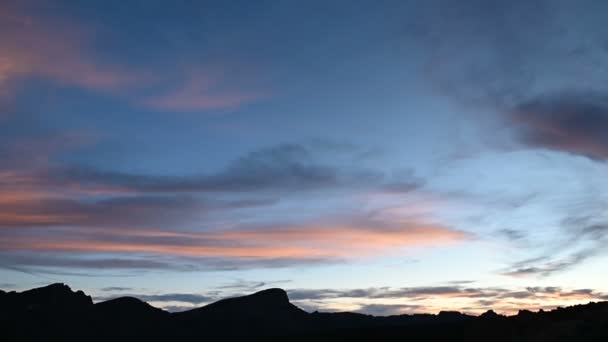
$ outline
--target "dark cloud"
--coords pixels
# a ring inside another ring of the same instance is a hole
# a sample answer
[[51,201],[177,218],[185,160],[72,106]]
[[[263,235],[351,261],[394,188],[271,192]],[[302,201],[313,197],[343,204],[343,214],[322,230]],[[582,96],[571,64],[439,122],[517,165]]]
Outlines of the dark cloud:
[[498,300],[494,300],[482,299],[477,301],[478,304],[483,307],[491,307],[496,304],[501,302]]
[[537,292],[544,293],[554,293],[561,292],[561,288],[557,287],[527,287],[526,290],[530,292],[537,293]]
[[370,315],[379,316],[385,316],[406,314],[410,314],[419,312],[424,311],[424,306],[414,305],[388,304],[368,304],[360,307],[356,312]]
[[582,92],[563,92],[541,96],[529,100],[517,105],[515,109],[511,111],[510,117],[514,124],[518,138],[527,145],[536,148],[542,148],[570,153],[600,160],[608,159],[608,107],[608,96],[601,94]]
[[[130,270],[134,272],[142,270],[156,270],[179,269],[170,259],[161,260],[158,258],[107,258],[102,257],[95,258],[89,257],[85,258],[78,254],[72,253],[72,256],[61,256],[53,254],[37,253],[39,254],[19,253],[0,253],[0,260],[3,265],[11,265],[27,272],[30,271],[37,274],[56,274],[61,269],[92,270]],[[88,271],[77,275],[91,276],[96,273]],[[59,273],[65,273],[65,270]],[[127,272],[125,276],[130,275]]]
[[454,285],[458,285],[471,284],[477,282],[473,280],[456,280],[447,282],[449,284]]
[[[66,256],[62,253],[39,253],[33,254],[25,252],[2,252],[0,256],[0,268],[12,270],[37,276],[52,275],[67,275],[87,277],[105,277],[120,276],[127,277],[140,275],[144,272],[170,271],[177,272],[232,271],[249,269],[297,267],[305,267],[343,262],[343,260],[333,258],[329,259],[323,258],[258,258],[220,257],[184,257],[153,254],[146,254],[137,256],[117,257],[92,256],[87,252],[73,252]],[[111,271],[120,271],[119,275],[114,275]],[[247,292],[255,288],[247,290],[243,287],[240,291]],[[232,290],[237,290],[236,284]],[[267,284],[276,284],[272,282]]]
[[506,228],[508,229],[503,229],[499,230],[496,232],[498,236],[504,237],[509,240],[515,242],[521,241],[525,238],[527,234],[526,233],[519,230],[510,229]]
[[76,182],[83,187],[106,187],[141,192],[231,192],[278,191],[317,189],[330,189],[336,187],[350,187],[381,186],[385,181],[395,182],[392,186],[404,190],[408,188],[412,189],[419,185],[419,181],[414,179],[405,179],[387,180],[383,173],[369,169],[350,170],[339,167],[331,160],[324,160],[318,156],[324,153],[304,144],[283,144],[251,152],[233,161],[218,173],[205,175],[183,176],[154,176],[101,170],[84,167],[56,168],[50,175],[57,182],[71,183]]

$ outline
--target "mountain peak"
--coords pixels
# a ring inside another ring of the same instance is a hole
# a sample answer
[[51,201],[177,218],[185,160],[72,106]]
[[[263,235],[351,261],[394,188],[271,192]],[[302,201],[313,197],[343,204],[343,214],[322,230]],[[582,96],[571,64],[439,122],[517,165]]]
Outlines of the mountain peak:
[[71,314],[80,313],[90,309],[93,305],[92,298],[81,291],[74,292],[70,287],[62,283],[54,283],[54,284],[21,292],[9,292],[2,296],[2,304],[7,310],[13,314],[37,314],[47,313],[64,314]]
[[48,292],[72,292],[71,288],[67,285],[63,283],[53,283],[46,286],[41,287],[29,290],[29,291]]
[[126,297],[119,297],[95,304],[95,309],[98,314],[104,315],[107,317],[113,316],[114,319],[123,317],[133,319],[137,317],[141,319],[148,317],[163,317],[169,313],[159,308],[154,307],[147,303],[137,298],[125,296]]
[[280,309],[289,307],[290,309],[292,305],[289,301],[286,291],[279,288],[271,288],[254,293],[249,295],[224,299],[206,306],[200,309],[223,308],[230,308],[235,307],[242,308],[244,307],[256,310],[260,309],[265,310]]
[[280,303],[282,304],[289,303],[289,299],[286,291],[282,289],[278,288],[271,288],[269,289],[263,290],[252,294],[246,297],[258,299],[268,303]]
[[61,283],[55,283],[44,287],[37,288],[22,292],[22,296],[25,297],[35,298],[51,303],[70,303],[84,305],[92,304],[92,298],[80,290],[74,292],[68,285]]
[[505,317],[503,316],[498,314],[494,311],[490,309],[491,310],[488,310],[479,316],[481,318],[488,319],[492,319],[501,317]]

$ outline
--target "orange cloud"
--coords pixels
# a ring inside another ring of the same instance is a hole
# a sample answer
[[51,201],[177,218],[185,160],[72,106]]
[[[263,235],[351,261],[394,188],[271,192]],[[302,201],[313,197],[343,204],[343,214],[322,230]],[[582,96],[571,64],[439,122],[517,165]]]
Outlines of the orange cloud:
[[441,227],[420,225],[416,227],[405,227],[397,229],[346,227],[307,227],[287,228],[283,230],[273,229],[263,229],[208,233],[189,233],[146,231],[125,231],[121,234],[115,229],[112,234],[87,236],[83,235],[74,240],[73,234],[69,237],[64,236],[32,239],[24,237],[1,239],[0,243],[4,248],[12,250],[27,250],[134,253],[150,253],[179,256],[196,257],[280,258],[308,259],[329,258],[354,258],[381,254],[403,248],[427,245],[445,244],[460,241],[467,237],[464,233]]

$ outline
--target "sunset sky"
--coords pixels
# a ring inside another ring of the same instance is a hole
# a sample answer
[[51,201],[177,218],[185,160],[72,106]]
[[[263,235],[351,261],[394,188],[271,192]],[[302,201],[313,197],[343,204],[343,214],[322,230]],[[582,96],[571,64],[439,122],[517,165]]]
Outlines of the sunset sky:
[[28,1],[7,0],[0,2],[0,289],[17,291],[60,281],[91,294],[96,301],[131,294],[167,310],[183,310],[224,298],[278,286],[287,290],[293,303],[309,311],[356,311],[379,315],[457,310],[477,314],[490,308],[505,313],[608,299],[608,2],[602,0],[440,1],[292,1]]

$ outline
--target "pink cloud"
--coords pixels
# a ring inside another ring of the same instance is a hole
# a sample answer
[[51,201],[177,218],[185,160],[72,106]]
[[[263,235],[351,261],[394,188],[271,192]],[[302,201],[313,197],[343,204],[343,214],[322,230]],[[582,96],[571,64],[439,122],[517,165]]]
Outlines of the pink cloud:
[[[188,66],[189,72],[178,71],[169,61],[169,67],[158,70],[148,70],[143,66],[136,68],[99,62],[91,49],[91,42],[95,37],[87,30],[73,24],[52,21],[48,18],[32,17],[10,8],[0,8],[0,99],[9,97],[20,80],[32,77],[40,77],[48,79],[59,84],[106,92],[125,98],[129,102],[159,110],[194,111],[217,109],[233,109],[265,97],[264,92],[236,88],[230,85],[234,80],[218,77],[220,67],[204,74],[193,70],[202,70],[202,66]],[[144,96],[139,92],[144,90],[149,94],[150,90],[159,87],[166,88],[153,96]],[[213,79],[209,78],[209,74],[215,75]],[[131,90],[125,94],[124,89]]]
[[133,84],[140,76],[118,67],[104,65],[95,62],[87,48],[87,37],[79,28],[48,21],[42,18],[33,18],[9,8],[2,8],[3,13],[1,17],[4,21],[0,25],[0,50],[3,54],[0,58],[0,92],[6,93],[11,81],[21,77],[38,76],[49,78],[61,83],[97,90],[111,90],[117,87]]

